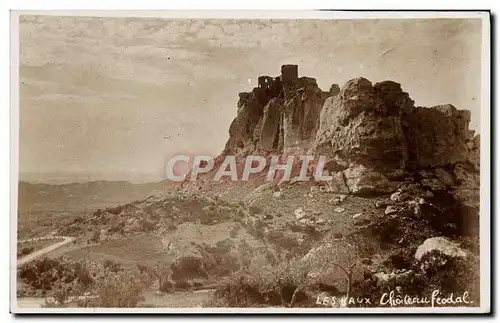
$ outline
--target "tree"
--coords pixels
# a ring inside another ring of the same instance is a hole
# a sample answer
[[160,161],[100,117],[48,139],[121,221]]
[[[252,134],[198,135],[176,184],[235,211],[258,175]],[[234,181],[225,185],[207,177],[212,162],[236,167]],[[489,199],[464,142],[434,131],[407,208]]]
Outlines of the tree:
[[353,279],[353,275],[359,264],[361,259],[359,247],[357,245],[354,241],[348,241],[347,239],[337,240],[331,239],[316,249],[315,255],[312,256],[311,263],[313,267],[321,273],[325,273],[329,271],[333,268],[338,268],[345,275],[347,280],[346,287],[346,296],[348,300],[351,296],[351,292]]
[[149,281],[147,275],[134,275],[133,273],[125,271],[118,272],[120,273],[106,275],[105,279],[100,282],[95,291],[96,295],[93,297],[78,299],[77,303],[78,307],[112,307],[116,308],[131,307],[137,307],[140,302],[144,301],[143,293],[149,286]]
[[[310,279],[309,274],[309,266],[299,260],[285,260],[278,266],[279,274],[277,281],[280,288],[279,292],[283,303],[285,303],[285,306],[292,308],[295,304],[297,300],[299,293],[303,291],[308,284]],[[288,285],[296,286],[292,294],[290,302],[287,305],[284,301],[284,288]]]

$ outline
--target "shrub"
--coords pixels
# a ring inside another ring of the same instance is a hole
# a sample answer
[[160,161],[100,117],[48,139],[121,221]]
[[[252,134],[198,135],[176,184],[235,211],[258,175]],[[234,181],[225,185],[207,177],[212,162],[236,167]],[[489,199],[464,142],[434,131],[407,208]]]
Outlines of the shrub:
[[114,308],[135,307],[142,301],[144,301],[143,293],[149,285],[147,277],[134,275],[129,272],[123,271],[115,275],[107,275],[105,279],[100,283],[97,289],[97,297],[78,300],[77,305],[80,307],[110,307]]
[[22,247],[21,254],[22,255],[27,255],[33,252],[34,251],[34,247],[24,247],[23,249]]
[[186,289],[191,288],[191,287],[190,283],[185,280],[180,280],[175,282],[175,288],[178,289]]
[[156,228],[156,223],[153,222],[145,219],[141,219],[139,223],[142,231],[146,231],[146,232],[155,230]]
[[109,213],[116,215],[120,214],[123,211],[124,207],[125,206],[117,206],[115,207],[107,208],[103,211]]
[[450,257],[443,254],[438,251],[433,251],[426,254],[415,264],[414,269],[424,276],[427,286],[421,292],[431,293],[434,290],[438,289],[443,293],[447,294],[451,293],[460,294],[467,290],[472,299],[479,300],[480,294],[480,274],[479,257],[471,255],[466,259],[458,257]]
[[216,242],[216,248],[215,252],[218,253],[227,253],[234,247],[234,243],[230,238]]
[[[373,299],[380,299],[383,293],[393,290],[401,289],[401,293],[415,297],[425,297],[429,298],[433,291],[438,290],[444,295],[448,295],[452,293],[457,296],[461,296],[466,290],[469,294],[469,300],[473,300],[476,305],[480,298],[480,287],[479,258],[471,255],[468,259],[449,257],[437,251],[432,251],[423,256],[420,261],[415,262],[410,269],[414,272],[407,279],[401,280],[391,280],[386,282],[382,282],[368,275],[365,280],[359,282],[353,286],[354,294],[360,297],[370,297]],[[458,306],[463,306],[467,304],[461,304]],[[423,304],[419,306],[429,306]]]
[[19,270],[19,278],[22,280],[34,290],[50,291],[58,283],[64,283],[68,284],[74,282],[84,288],[90,287],[94,282],[85,264],[80,262],[70,261],[64,258],[58,258],[54,259],[48,258],[41,258],[22,266]]
[[285,262],[276,267],[270,266],[255,268],[250,273],[244,274],[236,274],[230,277],[227,281],[220,284],[217,288],[212,305],[226,307],[251,307],[267,305],[268,306],[282,306],[293,307],[295,303],[309,298],[306,291],[307,281],[307,270],[297,262]]
[[189,279],[193,278],[202,277],[206,278],[208,276],[206,271],[203,265],[202,259],[194,256],[186,256],[178,259],[173,263],[172,263],[170,267],[172,271],[172,279],[175,280]]
[[108,259],[107,258],[104,262],[104,269],[110,271],[114,273],[117,273],[121,271],[122,269],[122,265],[118,262]]
[[300,247],[300,244],[296,238],[287,235],[280,231],[274,231],[269,233],[267,237],[269,241],[270,241],[276,245],[286,250],[293,250]]
[[174,290],[174,283],[171,281],[166,279],[162,281],[159,287],[159,290],[163,292],[170,292]]
[[96,229],[93,234],[91,240],[90,238],[91,243],[92,241],[95,242],[100,242],[101,232],[101,230],[100,229]]
[[141,274],[143,273],[147,273],[150,269],[147,265],[139,263],[137,264],[137,268]]
[[230,233],[230,237],[232,238],[236,238],[238,235],[239,227],[235,225],[235,226],[232,227]]
[[258,239],[264,239],[264,230],[265,224],[262,220],[258,219],[249,223],[248,224],[246,228],[248,233]]
[[250,212],[250,213],[255,214],[260,214],[264,211],[259,207],[255,206],[249,206],[248,208]]

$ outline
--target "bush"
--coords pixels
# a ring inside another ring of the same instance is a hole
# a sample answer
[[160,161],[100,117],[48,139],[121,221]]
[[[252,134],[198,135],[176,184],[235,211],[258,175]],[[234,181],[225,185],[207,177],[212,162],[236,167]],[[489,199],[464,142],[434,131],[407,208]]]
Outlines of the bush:
[[172,279],[175,280],[189,279],[201,277],[205,278],[209,276],[208,275],[203,265],[202,259],[194,256],[186,256],[178,259],[173,263],[172,263],[170,267],[172,271]]
[[191,288],[191,284],[185,280],[180,280],[175,282],[175,288],[178,289],[186,289]]
[[159,287],[159,290],[163,292],[170,292],[174,290],[175,288],[174,283],[172,281],[165,279],[166,280],[162,281]]
[[230,237],[232,238],[236,238],[238,235],[239,227],[237,226],[233,226],[231,229],[230,233]]
[[453,258],[445,255],[437,251],[433,251],[424,255],[414,266],[414,270],[420,270],[419,274],[423,275],[426,282],[426,288],[420,291],[429,294],[434,290],[438,289],[445,294],[453,293],[460,294],[467,290],[472,299],[479,302],[480,294],[480,274],[479,257],[471,255],[466,259],[462,258]]
[[85,264],[81,262],[71,261],[64,258],[58,258],[54,259],[48,258],[41,258],[22,266],[19,270],[19,278],[33,289],[36,290],[40,290],[44,292],[51,291],[53,287],[59,283],[63,283],[67,284],[74,283],[80,286],[84,289],[90,287],[94,282]]
[[209,276],[214,276],[218,277],[225,276],[240,269],[240,264],[237,258],[231,255],[230,250],[234,247],[234,243],[231,239],[227,239],[222,241],[219,241],[215,247],[212,247],[206,244],[198,245],[199,252],[200,252],[204,270],[206,271]]
[[120,272],[122,269],[122,265],[118,262],[108,259],[106,259],[103,265],[105,270],[107,270],[111,272],[116,273]]
[[155,230],[156,228],[156,223],[153,222],[145,219],[141,219],[140,222],[140,226],[142,231],[146,231],[146,232]]
[[283,262],[277,267],[270,266],[255,268],[249,273],[243,274],[236,274],[230,277],[227,281],[220,284],[217,288],[211,305],[223,307],[246,307],[269,306],[284,306],[293,307],[296,303],[310,298],[307,292],[307,271],[297,262]]
[[116,215],[120,214],[123,211],[124,207],[125,206],[117,206],[115,207],[107,208],[103,211],[109,213]]
[[262,214],[263,212],[262,208],[255,206],[249,206],[248,208],[250,213],[255,214]]
[[[423,256],[421,260],[414,263],[411,268],[413,274],[408,276],[408,278],[403,280],[392,280],[382,283],[370,275],[353,286],[354,295],[361,297],[370,297],[373,299],[380,299],[382,294],[392,290],[396,290],[400,289],[402,294],[411,295],[412,297],[429,298],[434,290],[439,290],[442,294],[447,296],[452,293],[457,296],[462,295],[466,290],[469,294],[469,300],[473,300],[476,305],[480,300],[480,283],[479,258],[471,255],[469,259],[457,258],[451,258],[437,251],[432,251]],[[423,304],[413,306],[429,306]],[[460,304],[457,306],[463,306],[468,304]],[[378,306],[376,303],[371,306]],[[468,306],[477,306],[473,304]]]
[[248,233],[258,239],[264,239],[264,230],[265,224],[262,220],[258,219],[257,220],[250,222],[246,227]]
[[90,242],[100,242],[101,234],[101,233],[100,229],[96,229],[93,234],[91,240],[90,238]]
[[216,242],[216,253],[228,253],[234,247],[234,243],[230,238]]
[[33,252],[34,251],[34,247],[24,247],[23,249],[22,247],[21,254],[22,255],[27,255]]
[[300,244],[296,238],[287,235],[282,232],[278,231],[274,231],[269,233],[267,237],[269,241],[282,248],[289,251],[294,250],[295,250],[300,247]]
[[148,277],[139,275],[139,277],[128,272],[123,271],[115,275],[107,275],[105,279],[99,285],[97,289],[97,297],[80,300],[76,303],[80,307],[90,307],[123,308],[137,307],[140,302],[145,300],[142,294],[148,287],[149,285]]

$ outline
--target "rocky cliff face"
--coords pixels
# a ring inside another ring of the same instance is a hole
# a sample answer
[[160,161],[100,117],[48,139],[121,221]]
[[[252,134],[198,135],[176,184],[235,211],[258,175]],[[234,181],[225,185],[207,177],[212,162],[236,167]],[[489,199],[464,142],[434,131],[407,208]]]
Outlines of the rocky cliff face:
[[[329,92],[323,92],[318,86],[315,79],[304,77],[298,78],[297,65],[284,65],[280,76],[276,77],[262,76],[258,77],[258,85],[250,92],[239,93],[237,116],[232,123],[229,130],[230,137],[225,147],[224,154],[234,154],[243,155],[255,153],[299,153],[309,149],[314,142],[319,125],[320,115],[325,99],[329,96]],[[336,88],[332,87],[332,91],[335,95]]]
[[237,116],[230,127],[230,136],[223,154],[291,154],[310,153],[327,156],[326,170],[335,176],[333,186],[342,187],[347,186],[350,192],[356,194],[391,193],[405,180],[421,181],[425,187],[452,187],[463,195],[478,197],[479,181],[479,136],[474,136],[474,131],[469,130],[470,111],[458,110],[453,105],[444,105],[427,108],[414,106],[414,102],[397,82],[385,81],[373,84],[365,78],[359,78],[348,81],[341,89],[335,83],[329,91],[321,91],[314,78],[298,77],[297,65],[284,65],[280,76],[273,78],[265,76],[259,78],[259,85],[248,93],[240,93]]

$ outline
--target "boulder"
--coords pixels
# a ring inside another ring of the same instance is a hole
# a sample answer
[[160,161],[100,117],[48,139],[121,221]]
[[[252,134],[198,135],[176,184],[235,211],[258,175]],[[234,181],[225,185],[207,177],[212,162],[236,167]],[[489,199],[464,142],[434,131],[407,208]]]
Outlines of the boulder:
[[340,198],[337,197],[330,199],[328,202],[333,205],[339,205],[341,202]]
[[397,271],[399,272],[394,271],[390,273],[380,272],[373,274],[373,276],[377,280],[378,284],[404,285],[415,273],[413,270],[403,270],[401,271]]
[[[325,102],[320,118],[320,126],[317,134],[314,148],[317,154],[327,156],[326,170],[347,169],[352,164],[361,163],[367,168],[390,177],[395,173],[404,169],[407,158],[405,139],[400,120],[401,111],[393,104],[392,100],[398,100],[396,93],[404,95],[399,86],[395,83],[372,86],[371,82],[363,78],[357,78],[347,82],[337,96],[329,97]],[[388,92],[392,91],[396,94],[391,96]]]
[[310,220],[305,218],[301,218],[299,221],[299,223],[306,225],[307,225],[314,223]]
[[354,217],[351,218],[356,219],[361,218],[363,215],[363,213],[358,213],[352,216]]
[[384,212],[385,215],[389,215],[396,214],[398,212],[397,208],[396,208],[393,206],[389,205],[389,207],[388,205]]
[[332,180],[328,182],[329,192],[344,194],[349,194],[349,189],[345,182],[344,173],[339,171],[340,172],[334,172],[332,175]]
[[297,220],[300,220],[306,216],[306,215],[305,211],[301,208],[297,208],[294,212],[294,214]]
[[445,237],[434,237],[425,240],[417,249],[415,255],[415,259],[419,260],[426,254],[432,251],[436,250],[447,256],[452,257],[459,257],[464,258],[468,256],[468,253],[460,247],[458,243],[452,241]]
[[360,165],[346,169],[344,173],[349,190],[352,194],[360,196],[374,196],[393,192],[396,188],[397,184],[390,181],[382,174],[369,169],[361,165]]
[[324,225],[326,224],[326,220],[321,218],[319,219],[314,222],[314,223],[318,225]]
[[369,214],[363,213],[358,213],[354,215],[353,215],[352,219],[354,220],[354,224],[357,225],[366,225],[370,223],[371,222],[371,218]]
[[400,202],[404,201],[409,198],[409,195],[407,193],[400,191],[396,191],[398,192],[393,193],[390,197],[391,200],[395,202]]
[[322,251],[331,249],[333,246],[333,244],[331,243],[326,243],[323,245],[321,245],[311,249],[301,260],[301,262],[313,262],[315,259]]

